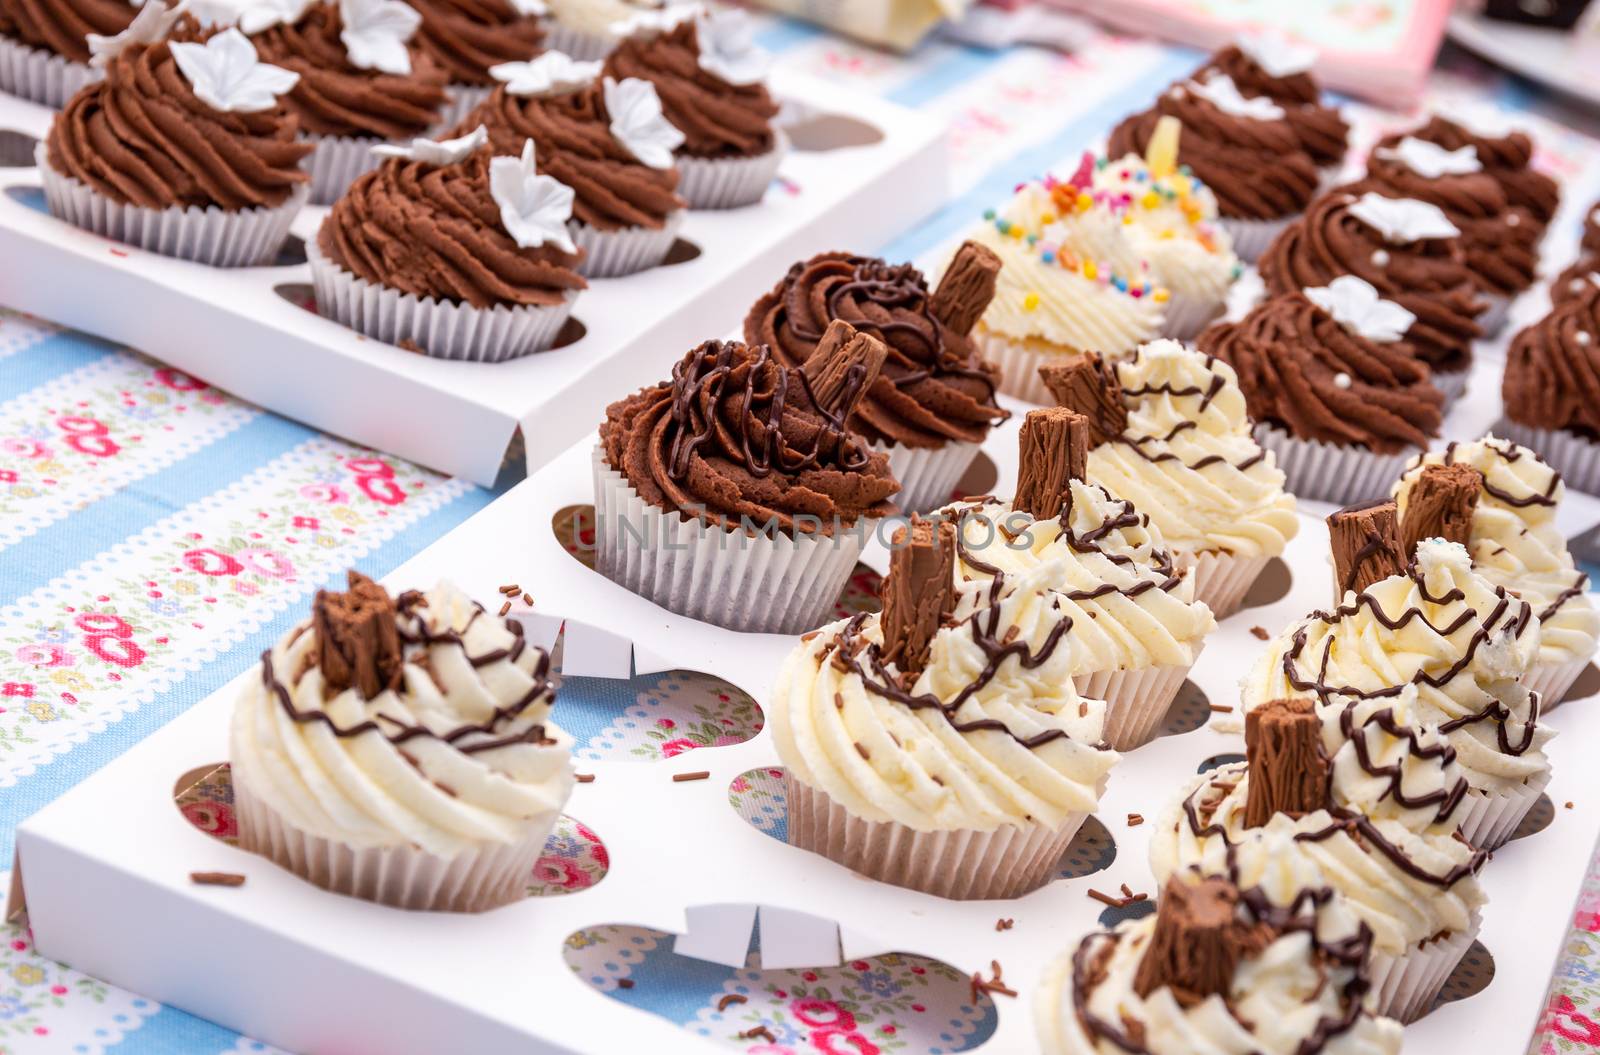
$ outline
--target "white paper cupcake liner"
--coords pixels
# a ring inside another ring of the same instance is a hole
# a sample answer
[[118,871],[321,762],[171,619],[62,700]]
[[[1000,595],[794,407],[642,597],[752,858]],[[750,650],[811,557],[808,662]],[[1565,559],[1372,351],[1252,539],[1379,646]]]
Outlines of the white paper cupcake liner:
[[914,448],[899,444],[872,443],[872,449],[888,454],[891,473],[901,486],[900,490],[892,499],[903,513],[925,513],[947,504],[953,500],[953,492],[980,449],[977,443],[948,442],[941,446],[932,448]]
[[1231,237],[1235,253],[1241,260],[1254,264],[1281,231],[1300,216],[1297,215],[1270,220],[1252,220],[1221,217],[1216,221]]
[[35,153],[50,214],[76,227],[152,252],[216,267],[257,266],[272,262],[288,235],[291,223],[307,198],[306,188],[301,184],[282,205],[229,211],[216,206],[176,206],[159,210],[117,202],[71,177],[56,172],[48,165],[45,145],[40,142]]
[[603,449],[597,445],[593,455],[596,528],[596,567],[604,576],[662,607],[688,617],[738,631],[799,634],[830,621],[833,608],[860,555],[864,539],[876,529],[876,523],[859,524],[859,530],[839,531],[830,537],[733,533],[647,504],[623,475],[608,465]]
[[1454,816],[1462,836],[1476,848],[1492,851],[1505,844],[1534,805],[1552,777],[1547,770],[1510,789],[1491,792],[1475,788],[1470,789]]
[[1430,380],[1444,395],[1444,408],[1447,409],[1465,393],[1470,379],[1470,368],[1451,371],[1436,371],[1431,374]]
[[1224,300],[1195,293],[1173,291],[1169,289],[1170,298],[1165,305],[1165,314],[1161,332],[1162,336],[1182,341],[1192,340],[1212,322],[1220,318],[1226,305]]
[[568,291],[564,303],[554,306],[496,306],[486,309],[407,293],[367,281],[326,259],[313,237],[305,244],[319,313],[362,334],[390,344],[408,341],[430,357],[475,362],[501,362],[550,348],[572,310],[578,291]]
[[1288,490],[1300,498],[1331,502],[1343,506],[1360,501],[1386,497],[1391,486],[1420,451],[1411,446],[1397,453],[1382,454],[1360,447],[1335,445],[1291,436],[1287,431],[1265,424],[1257,424],[1252,435],[1262,447],[1275,453],[1277,466],[1286,474]]
[[1540,694],[1540,714],[1546,714],[1560,706],[1565,696],[1579,676],[1590,663],[1589,657],[1561,662],[1537,662],[1526,672],[1521,680],[1526,687]]
[[1244,556],[1218,551],[1205,551],[1197,554],[1182,552],[1174,554],[1181,567],[1186,567],[1194,580],[1195,599],[1204,602],[1219,621],[1236,612],[1251,587],[1272,558],[1266,555]]
[[512,844],[492,844],[449,860],[410,846],[358,849],[299,829],[254,795],[244,771],[236,765],[233,771],[234,802],[241,848],[268,858],[285,869],[326,890],[403,909],[426,911],[480,912],[522,899],[559,811],[531,820],[523,839]]
[[1502,293],[1480,290],[1478,296],[1487,306],[1486,310],[1478,316],[1477,321],[1483,332],[1484,338],[1493,338],[1500,332],[1506,323],[1512,298]]
[[1398,957],[1376,952],[1369,957],[1369,976],[1372,988],[1369,998],[1374,1013],[1409,1023],[1419,1018],[1430,1010],[1444,984],[1476,938],[1482,920],[1475,912],[1469,928],[1414,947],[1406,954]]
[[84,63],[74,62],[45,49],[36,48],[10,37],[0,36],[0,91],[49,107],[59,109],[82,87],[102,78],[103,74]]
[[668,214],[661,228],[634,227],[616,230],[603,230],[575,221],[569,222],[568,227],[576,245],[587,252],[577,269],[578,273],[589,278],[620,277],[658,266],[668,254],[684,221],[685,211],[680,209]]
[[463,84],[451,84],[446,87],[447,101],[441,110],[439,118],[432,131],[441,137],[452,131],[466,119],[468,115],[492,93],[493,88],[488,86]]
[[1077,353],[1034,350],[1001,335],[986,331],[976,332],[972,336],[985,357],[995,364],[1001,371],[999,391],[1016,398],[1044,406],[1055,405],[1055,399],[1038,374],[1040,366],[1070,362],[1080,357]]
[[1072,814],[1060,827],[1052,828],[1037,824],[984,831],[965,830],[921,832],[894,822],[873,822],[854,817],[823,792],[812,789],[791,774],[787,776],[788,843],[813,852],[872,879],[954,900],[1009,899],[1028,893],[1050,881],[1058,862],[1089,814]]
[[302,139],[315,145],[314,150],[302,162],[302,166],[311,176],[311,203],[319,205],[332,205],[358,176],[377,167],[382,159],[372,154],[371,148],[386,141],[376,137],[341,137],[303,134]]
[[1600,495],[1600,444],[1576,433],[1564,430],[1536,429],[1503,418],[1493,430],[1496,435],[1533,449],[1562,476],[1568,486],[1590,494]]
[[680,154],[675,157],[675,163],[680,175],[677,191],[693,209],[725,209],[746,206],[759,202],[771,183],[788,148],[788,138],[780,131],[776,131],[774,147],[767,153],[747,158],[705,159]]
[[591,33],[575,29],[547,19],[543,24],[545,31],[544,46],[546,50],[563,52],[576,61],[595,61],[605,58],[617,46],[618,38],[612,35]]
[[[1171,704],[1192,666],[1192,662],[1187,665],[1165,665],[1133,670],[1099,672],[1073,677],[1079,695],[1106,701],[1105,723],[1102,738],[1116,751],[1127,751],[1140,747],[1154,739]],[[1202,646],[1196,644],[1194,651],[1197,658]]]

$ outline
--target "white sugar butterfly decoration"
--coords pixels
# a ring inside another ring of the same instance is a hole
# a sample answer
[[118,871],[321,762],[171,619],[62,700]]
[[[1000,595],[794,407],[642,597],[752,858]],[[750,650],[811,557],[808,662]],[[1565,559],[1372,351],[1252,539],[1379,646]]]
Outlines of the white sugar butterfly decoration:
[[527,17],[541,17],[550,14],[550,7],[542,0],[510,0],[513,9],[520,15]]
[[244,0],[239,7],[237,22],[240,29],[247,34],[254,34],[277,25],[293,25],[303,17],[316,0]]
[[1244,96],[1230,76],[1220,73],[1214,73],[1202,81],[1189,81],[1186,86],[1192,93],[1209,102],[1218,109],[1230,115],[1256,120],[1278,120],[1284,117],[1284,110],[1267,97],[1248,98]]
[[684,134],[665,119],[659,97],[652,83],[636,78],[628,78],[619,82],[607,77],[603,83],[604,98],[607,110],[611,116],[610,129],[617,141],[645,166],[658,169],[667,169],[673,167],[673,151],[684,142]]
[[260,62],[255,47],[238,28],[230,28],[201,43],[174,42],[169,47],[178,68],[190,82],[196,96],[213,109],[224,112],[251,113],[274,109],[278,104],[278,96],[290,91],[299,80],[299,74],[276,66]]
[[1398,161],[1423,177],[1433,179],[1448,175],[1465,175],[1483,171],[1475,147],[1469,144],[1454,150],[1447,150],[1434,143],[1407,135],[1396,146],[1378,148],[1374,153],[1381,159]]
[[699,46],[699,66],[730,84],[743,85],[757,83],[765,77],[770,67],[770,55],[755,43],[753,25],[745,11],[729,9],[708,14],[702,13],[697,18],[697,34]]
[[108,37],[97,34],[87,34],[86,39],[91,54],[90,65],[97,69],[104,69],[111,61],[131,46],[152,44],[163,40],[182,12],[168,7],[162,0],[149,0],[139,10],[126,29],[117,35]]
[[519,157],[501,156],[490,160],[490,194],[499,206],[502,226],[521,249],[550,245],[568,254],[577,251],[566,224],[572,213],[574,190],[551,177],[537,173],[534,142],[528,139]]
[[1489,139],[1505,138],[1517,131],[1517,125],[1508,113],[1496,106],[1480,100],[1465,98],[1457,98],[1439,102],[1435,107],[1436,114],[1474,135]]
[[480,125],[467,135],[447,140],[438,141],[422,137],[413,138],[409,145],[381,144],[370,148],[373,155],[386,158],[399,158],[436,166],[443,166],[459,163],[485,144],[488,140],[487,129]]
[[1345,275],[1334,279],[1328,286],[1304,289],[1306,297],[1329,314],[1345,328],[1371,341],[1388,343],[1400,340],[1416,320],[1416,315],[1400,305],[1380,298],[1378,291],[1369,283],[1356,276]]
[[668,3],[656,10],[640,10],[626,18],[613,23],[608,28],[610,33],[617,37],[654,36],[667,32],[698,14],[702,9],[698,2],[686,3]]
[[1401,244],[1432,238],[1457,237],[1461,232],[1439,208],[1431,204],[1411,199],[1392,199],[1369,191],[1349,207],[1350,214],[1379,231],[1390,243]]
[[340,35],[350,61],[356,67],[396,75],[409,75],[412,69],[410,54],[406,45],[420,24],[421,16],[416,10],[399,0],[338,0],[343,28]]
[[1317,49],[1296,42],[1280,30],[1267,30],[1261,32],[1244,34],[1238,38],[1237,44],[1241,51],[1271,77],[1282,78],[1293,76],[1311,70],[1318,56]]
[[491,76],[504,83],[509,94],[528,97],[542,97],[563,94],[581,89],[593,83],[600,73],[602,62],[577,62],[562,52],[548,51],[531,61],[499,64],[488,69]]

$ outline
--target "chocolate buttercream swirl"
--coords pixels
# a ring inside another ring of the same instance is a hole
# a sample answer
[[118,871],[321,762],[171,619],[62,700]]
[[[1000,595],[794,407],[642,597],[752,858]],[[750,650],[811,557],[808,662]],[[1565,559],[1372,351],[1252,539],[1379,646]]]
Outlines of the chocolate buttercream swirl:
[[0,36],[16,39],[29,46],[47,50],[74,62],[87,63],[91,57],[86,38],[91,33],[109,37],[118,34],[130,24],[138,9],[127,0],[0,0]]
[[282,105],[266,111],[243,113],[217,111],[197,98],[187,77],[179,69],[165,40],[152,45],[130,47],[108,64],[105,77],[76,94],[52,123],[46,142],[49,167],[118,202],[154,209],[217,206],[230,211],[282,205],[307,177],[298,164],[311,148],[298,141],[298,122]]
[[1197,341],[1198,350],[1228,362],[1235,369],[1252,418],[1282,427],[1298,438],[1356,446],[1388,454],[1408,446],[1424,447],[1440,428],[1443,394],[1429,382],[1429,369],[1405,342],[1379,343],[1352,332],[1299,291],[1269,298],[1238,323],[1219,323],[1202,332]]
[[1557,304],[1545,318],[1518,333],[1508,351],[1502,389],[1505,412],[1512,421],[1539,429],[1569,429],[1591,438],[1600,437],[1600,287],[1590,283],[1587,288]]
[[1420,174],[1398,158],[1381,156],[1381,152],[1398,144],[1403,137],[1395,134],[1381,141],[1368,159],[1368,177],[1341,190],[1358,196],[1370,190],[1388,197],[1419,200],[1438,206],[1462,232],[1461,241],[1467,264],[1479,286],[1487,292],[1510,296],[1529,288],[1535,280],[1538,261],[1538,243],[1544,227],[1525,210],[1511,207],[1499,182],[1487,171],[1431,177]]
[[605,75],[618,79],[635,76],[655,84],[666,118],[684,133],[685,141],[677,153],[698,158],[730,158],[759,156],[773,149],[776,141],[772,122],[779,109],[763,84],[733,85],[700,66],[697,26],[692,19],[656,37],[635,36],[622,42],[606,60]]
[[1600,254],[1585,254],[1561,273],[1550,285],[1550,296],[1556,305],[1581,296],[1588,290],[1596,287],[1600,282]]
[[338,4],[326,0],[315,4],[294,24],[273,26],[252,37],[262,60],[301,74],[299,81],[286,98],[290,109],[299,115],[303,130],[316,135],[366,137],[398,141],[421,135],[437,121],[446,98],[444,89],[448,74],[423,53],[414,41],[410,46],[412,72],[405,76],[358,68],[351,62],[340,36],[343,26]]
[[1484,170],[1499,183],[1511,206],[1525,209],[1541,227],[1547,226],[1558,208],[1560,199],[1560,185],[1555,179],[1531,167],[1534,145],[1530,136],[1518,130],[1503,137],[1490,137],[1477,134],[1444,116],[1435,113],[1423,126],[1406,134],[1434,143],[1447,150],[1456,150],[1466,146],[1474,147]]
[[534,140],[539,171],[574,189],[573,219],[603,231],[637,226],[660,230],[668,215],[686,206],[675,193],[679,175],[676,169],[654,169],[642,163],[620,143],[612,132],[601,83],[597,82],[579,90],[552,96],[536,97],[513,95],[502,85],[464,119],[453,134],[464,134],[481,125],[487,129],[492,147],[499,154],[519,154],[526,139]]
[[540,53],[545,35],[536,17],[520,14],[509,0],[407,0],[423,17],[415,39],[420,49],[445,71],[451,84],[491,86],[496,83],[488,71],[493,66],[505,63],[528,61]]
[[1591,207],[1585,217],[1580,251],[1586,255],[1600,255],[1600,201]]
[[979,355],[971,339],[950,329],[932,312],[930,292],[922,274],[912,264],[889,265],[883,259],[828,252],[794,265],[774,289],[757,301],[744,321],[746,342],[770,345],[786,367],[799,367],[812,355],[831,321],[841,319],[878,337],[887,347],[889,355],[878,377],[847,423],[851,429],[872,441],[927,448],[949,442],[981,442],[992,424],[1009,416],[994,402],[999,371]]
[[1319,88],[1309,71],[1281,77],[1270,74],[1238,46],[1229,45],[1216,53],[1192,77],[1202,79],[1214,71],[1228,75],[1246,98],[1265,97],[1279,104],[1285,110],[1285,119],[1295,131],[1303,148],[1319,166],[1338,165],[1347,153],[1349,126],[1337,108],[1321,105]]
[[1472,343],[1482,332],[1475,319],[1484,310],[1458,239],[1426,239],[1396,245],[1349,211],[1357,196],[1332,191],[1313,202],[1302,219],[1286,228],[1257,263],[1268,292],[1273,295],[1326,285],[1340,275],[1354,275],[1367,281],[1386,299],[1399,304],[1417,317],[1405,336],[1418,355],[1438,371],[1461,371],[1470,364]]
[[1169,115],[1178,118],[1184,126],[1179,148],[1179,161],[1190,166],[1195,176],[1215,194],[1222,217],[1252,220],[1273,220],[1303,211],[1317,189],[1318,177],[1314,161],[1301,147],[1297,133],[1286,120],[1258,120],[1227,113],[1179,84],[1164,92],[1151,109],[1125,119],[1111,133],[1107,156],[1115,158],[1133,154],[1144,156],[1159,118]]
[[491,195],[489,175],[491,151],[486,145],[458,164],[440,166],[394,158],[358,178],[334,206],[318,235],[318,247],[333,263],[370,282],[416,295],[486,308],[498,306],[556,306],[570,292],[587,285],[573,270],[581,256],[566,254],[551,246],[522,249],[503,228],[498,204]]
[[599,431],[606,459],[650,505],[736,531],[745,517],[758,528],[769,522],[785,533],[833,534],[837,526],[849,527],[863,517],[880,517],[890,512],[889,497],[899,489],[884,454],[871,451],[832,414],[819,407],[804,373],[786,367],[768,346],[708,340],[674,365],[671,379],[611,404]]

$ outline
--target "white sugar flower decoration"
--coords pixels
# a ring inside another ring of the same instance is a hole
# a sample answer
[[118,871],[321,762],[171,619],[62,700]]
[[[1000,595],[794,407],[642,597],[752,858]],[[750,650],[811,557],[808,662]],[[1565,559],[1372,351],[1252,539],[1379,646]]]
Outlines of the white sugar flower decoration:
[[1279,30],[1267,30],[1261,32],[1244,34],[1238,38],[1237,44],[1241,51],[1273,78],[1285,78],[1310,71],[1319,55],[1317,49],[1298,43]]
[[638,78],[627,78],[619,82],[607,77],[603,83],[604,99],[611,121],[609,127],[617,141],[644,165],[657,169],[667,169],[673,167],[673,151],[684,142],[685,135],[665,118],[654,84]]
[[623,19],[613,23],[608,27],[611,34],[620,37],[631,37],[637,35],[650,37],[666,33],[685,21],[696,16],[702,9],[700,3],[669,3],[656,10],[640,10]]
[[1438,115],[1472,134],[1488,139],[1498,139],[1507,137],[1517,131],[1517,125],[1506,111],[1481,100],[1459,98],[1439,103],[1435,108]]
[[1345,275],[1334,279],[1327,287],[1305,288],[1305,296],[1353,333],[1375,342],[1390,343],[1401,339],[1417,319],[1414,314],[1396,303],[1381,299],[1377,291],[1371,284],[1356,276]]
[[501,156],[490,160],[490,188],[492,196],[500,208],[501,222],[506,231],[521,248],[534,248],[550,244],[568,255],[577,251],[566,225],[572,214],[574,190],[551,177],[536,172],[534,141],[528,139],[519,157]]
[[518,14],[527,17],[541,17],[550,14],[550,7],[542,0],[511,0],[511,5]]
[[1431,204],[1411,199],[1393,199],[1369,191],[1349,207],[1349,212],[1358,219],[1377,230],[1392,244],[1404,244],[1424,239],[1456,237],[1461,233],[1440,208]]
[[350,61],[356,67],[396,75],[409,75],[412,69],[410,56],[406,44],[419,26],[422,16],[402,0],[338,0],[343,28],[340,35]]
[[247,37],[238,28],[229,28],[202,43],[175,42],[170,45],[170,51],[180,70],[190,82],[197,97],[213,109],[223,112],[252,113],[274,109],[278,104],[278,96],[290,91],[300,79],[298,73],[259,61],[258,53]]
[[183,0],[182,12],[191,15],[204,28],[232,26],[237,23],[242,7],[238,0]]
[[507,93],[518,96],[543,97],[563,94],[582,89],[593,83],[600,73],[602,62],[579,62],[558,51],[548,51],[531,61],[499,64],[488,69],[491,76],[505,84]]
[[1246,98],[1229,75],[1221,73],[1214,73],[1203,81],[1189,81],[1187,87],[1190,91],[1209,102],[1224,113],[1253,120],[1278,120],[1284,118],[1284,110],[1267,97]]
[[1448,175],[1465,175],[1483,171],[1475,147],[1469,144],[1455,150],[1447,150],[1432,142],[1406,135],[1395,147],[1378,148],[1374,153],[1383,160],[1396,160],[1425,178],[1433,179]]
[[139,10],[125,30],[114,36],[108,37],[97,34],[87,34],[86,39],[91,54],[90,65],[97,69],[104,69],[111,61],[131,46],[152,44],[163,40],[182,12],[168,7],[162,0],[149,0]]
[[240,7],[238,18],[239,28],[247,34],[254,34],[277,25],[293,25],[303,17],[315,0],[244,0]]
[[371,153],[375,156],[408,160],[435,166],[443,166],[459,163],[489,141],[487,131],[482,124],[466,135],[448,140],[438,141],[422,137],[413,138],[409,145],[381,144],[371,147]]
[[747,14],[741,10],[724,10],[708,14],[702,13],[696,18],[700,67],[731,84],[742,85],[757,83],[765,77],[770,67],[770,55],[755,43],[753,26]]

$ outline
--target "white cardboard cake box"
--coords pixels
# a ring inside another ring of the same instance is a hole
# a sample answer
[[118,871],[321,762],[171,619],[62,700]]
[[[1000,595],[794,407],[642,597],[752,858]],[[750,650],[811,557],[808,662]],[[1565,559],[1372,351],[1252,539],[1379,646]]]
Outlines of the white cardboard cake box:
[[[1087,889],[1154,891],[1146,852],[1152,825],[1127,826],[1129,812],[1152,818],[1204,758],[1242,750],[1241,740],[1203,728],[1131,751],[1113,773],[1098,815],[1119,846],[1110,868],[1006,902],[953,902],[881,884],[757,832],[726,801],[729,781],[754,766],[778,763],[768,731],[738,746],[702,749],[666,761],[586,763],[597,779],[577,787],[566,811],[597,831],[610,851],[610,873],[592,889],[564,897],[528,900],[479,916],[409,913],[326,893],[258,857],[219,843],[194,829],[173,806],[174,783],[191,769],[224,760],[231,701],[252,672],[208,698],[23,823],[17,834],[18,865],[38,951],[78,969],[304,1055],[570,1052],[708,1055],[720,1048],[647,1013],[611,1001],[572,974],[562,959],[563,938],[581,928],[620,922],[688,933],[680,952],[741,965],[756,906],[764,906],[762,945],[766,966],[812,966],[889,951],[927,954],[970,973],[998,960],[1019,998],[998,998],[998,1031],[981,1050],[1013,1055],[1037,1050],[1031,1014],[1035,985],[1046,964],[1095,927],[1101,907]],[[748,691],[762,704],[792,637],[733,633],[677,617],[621,589],[569,556],[551,532],[555,512],[592,499],[589,440],[580,441],[521,485],[388,577],[395,589],[451,579],[482,599],[514,580],[536,596],[530,637],[551,644],[566,615],[565,671],[625,676],[629,659],[639,673],[678,668],[710,672]],[[1587,746],[1600,736],[1600,701],[1569,702],[1552,715],[1555,818],[1546,830],[1497,852],[1482,876],[1490,896],[1481,937],[1497,967],[1487,991],[1444,1007],[1406,1030],[1409,1055],[1454,1055],[1468,1037],[1472,1052],[1520,1053],[1533,1029],[1600,823],[1600,788],[1587,767]],[[1228,618],[1210,639],[1191,677],[1215,703],[1236,701],[1238,677],[1263,647],[1250,627],[1277,628],[1329,600],[1323,511],[1308,510],[1285,556],[1295,581],[1285,597]],[[1017,415],[987,442],[1002,495],[1014,487]],[[238,871],[249,878],[237,889],[195,886],[187,877],[194,870]],[[1572,522],[1587,527],[1600,517],[1600,500],[1573,495]],[[674,784],[673,773],[709,770],[707,780]],[[866,559],[882,570],[885,553],[874,548]],[[1014,929],[996,933],[998,917],[1014,918]]]
[[[698,257],[624,278],[592,280],[573,308],[587,332],[572,344],[503,364],[473,364],[430,359],[365,337],[303,309],[275,291],[280,287],[309,286],[308,264],[225,270],[175,260],[108,241],[55,219],[15,196],[40,183],[34,167],[0,169],[0,302],[141,350],[244,399],[326,431],[484,485],[492,484],[515,433],[521,429],[529,471],[558,454],[593,426],[594,407],[665,375],[667,366],[707,336],[739,326],[748,307],[796,261],[823,250],[880,245],[943,205],[948,191],[942,124],[928,116],[809,77],[779,73],[773,76],[772,91],[823,150],[790,150],[762,203],[743,209],[690,212],[679,237],[699,248]],[[53,112],[0,93],[0,129],[42,138]],[[309,206],[295,221],[294,234],[311,240],[327,210]]]

